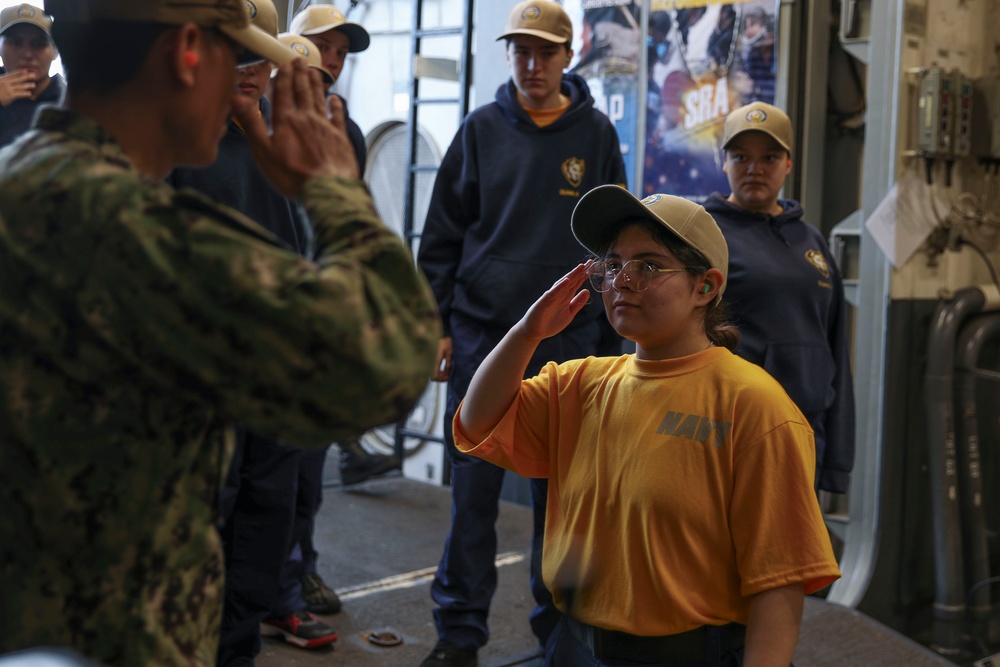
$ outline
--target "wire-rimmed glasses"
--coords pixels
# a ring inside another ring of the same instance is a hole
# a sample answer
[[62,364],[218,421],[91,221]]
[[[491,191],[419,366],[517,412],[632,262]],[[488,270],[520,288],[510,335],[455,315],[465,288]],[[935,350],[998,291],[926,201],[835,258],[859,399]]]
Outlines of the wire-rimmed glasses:
[[621,275],[625,285],[635,291],[645,291],[649,286],[654,273],[673,273],[687,271],[683,268],[658,268],[642,260],[629,260],[623,264],[615,261],[596,261],[590,266],[588,273],[591,285],[597,292],[602,293],[610,291],[616,279]]

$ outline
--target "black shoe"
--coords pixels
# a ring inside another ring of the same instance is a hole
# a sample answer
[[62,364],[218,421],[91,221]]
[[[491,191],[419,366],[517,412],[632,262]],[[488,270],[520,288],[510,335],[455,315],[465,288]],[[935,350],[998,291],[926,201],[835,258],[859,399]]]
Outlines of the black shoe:
[[420,667],[476,667],[478,663],[477,658],[477,652],[463,649],[443,640],[439,641],[431,653],[420,665]]
[[307,573],[301,580],[301,595],[308,612],[315,614],[336,614],[342,609],[342,603],[338,596],[323,580],[317,573]]
[[340,453],[340,460],[339,467],[342,486],[346,486],[361,483],[372,477],[376,477],[401,468],[401,462],[395,455],[370,454],[356,440],[346,443],[339,443]]

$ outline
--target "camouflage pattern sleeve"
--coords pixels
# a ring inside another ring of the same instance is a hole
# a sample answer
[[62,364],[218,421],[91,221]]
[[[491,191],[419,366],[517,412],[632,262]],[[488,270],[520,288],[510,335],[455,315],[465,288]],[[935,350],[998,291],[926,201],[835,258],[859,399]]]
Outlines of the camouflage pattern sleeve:
[[319,445],[403,418],[419,397],[431,374],[440,327],[433,296],[404,245],[379,219],[363,182],[320,178],[308,183],[302,200],[316,231],[316,261],[305,260],[274,243],[264,232],[237,213],[187,192],[174,195],[171,201],[145,203],[122,223],[111,229],[96,251],[79,298],[83,316],[105,341],[163,384],[164,390],[190,392],[217,405],[222,413],[258,432],[273,434],[299,445]]
[[304,259],[247,218],[206,198],[140,175],[113,139],[92,121],[66,110],[49,108],[38,114],[37,128],[0,152],[0,508],[0,653],[35,646],[68,646],[106,665],[215,665],[223,600],[223,557],[217,529],[219,491],[232,455],[232,421],[301,445],[321,445],[403,417],[429,380],[441,328],[432,295],[402,241],[381,224],[362,181],[327,179],[309,183],[303,200],[317,232],[316,261]]

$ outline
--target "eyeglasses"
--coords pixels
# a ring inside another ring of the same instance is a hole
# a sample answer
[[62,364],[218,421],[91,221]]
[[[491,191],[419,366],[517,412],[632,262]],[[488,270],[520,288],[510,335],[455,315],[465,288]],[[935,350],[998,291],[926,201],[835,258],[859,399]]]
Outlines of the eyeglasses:
[[654,273],[674,273],[687,271],[683,268],[666,269],[654,267],[647,262],[640,260],[629,260],[623,264],[613,261],[598,261],[593,263],[588,272],[591,284],[596,291],[603,293],[610,291],[619,275],[622,275],[624,282],[632,291],[645,291],[649,286]]

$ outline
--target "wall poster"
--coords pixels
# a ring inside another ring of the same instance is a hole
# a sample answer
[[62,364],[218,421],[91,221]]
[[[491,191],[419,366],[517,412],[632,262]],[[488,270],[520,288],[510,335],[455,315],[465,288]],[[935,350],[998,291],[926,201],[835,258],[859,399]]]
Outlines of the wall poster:
[[714,0],[650,0],[647,40],[647,83],[645,151],[642,195],[661,193],[678,195],[701,202],[716,190],[728,194],[728,182],[722,170],[722,156],[719,148],[725,116],[733,109],[753,101],[773,103],[775,90],[776,34],[776,0],[749,0],[730,2]]
[[639,76],[643,38],[641,26],[641,12],[642,0],[565,0],[562,4],[573,22],[574,34],[573,48],[575,53],[570,69],[585,79],[595,100],[595,105],[611,119],[618,134],[627,172],[629,189],[636,190],[637,147],[639,140],[637,133],[639,115],[642,111],[639,98]]

